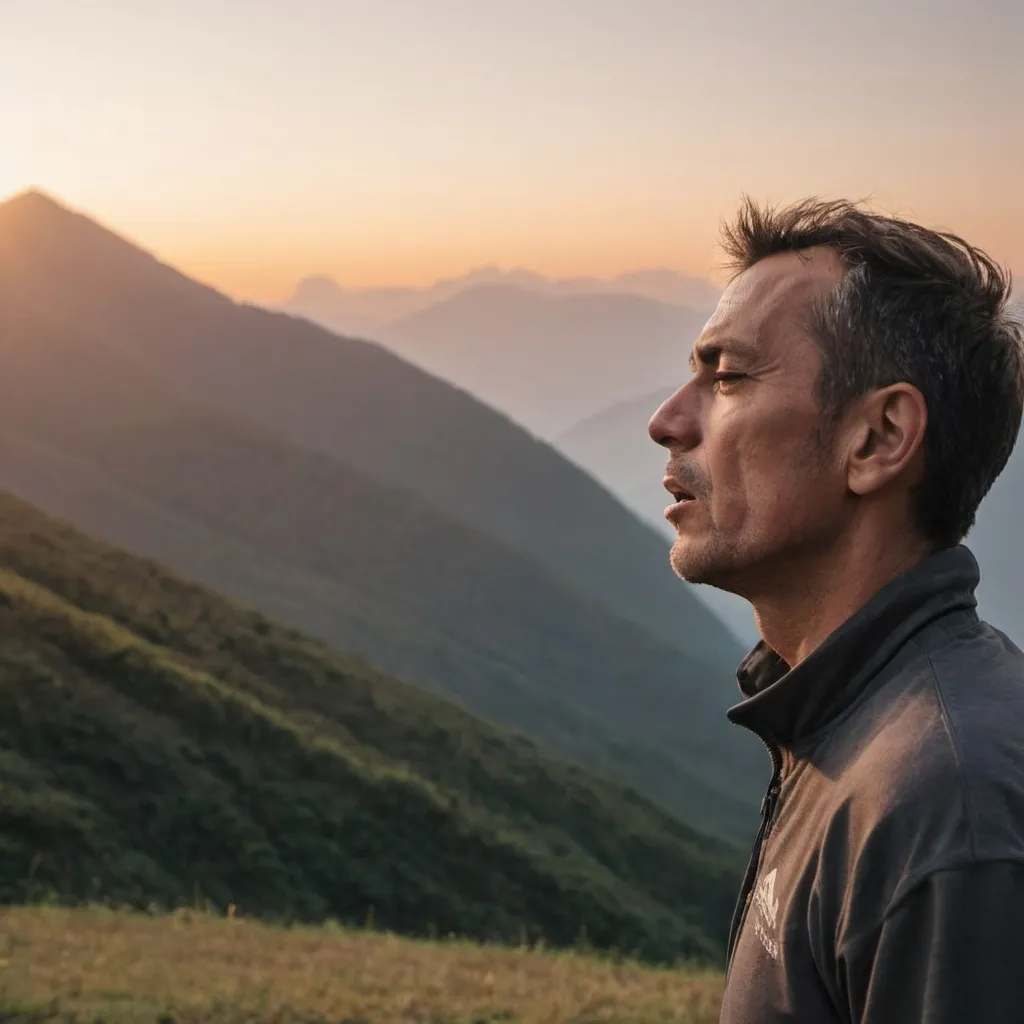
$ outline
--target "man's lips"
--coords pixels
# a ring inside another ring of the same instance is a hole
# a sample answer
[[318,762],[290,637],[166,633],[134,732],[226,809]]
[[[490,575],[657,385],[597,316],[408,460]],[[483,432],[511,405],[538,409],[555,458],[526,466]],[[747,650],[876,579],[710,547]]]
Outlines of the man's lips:
[[674,502],[665,509],[664,515],[667,520],[675,524],[684,511],[695,501],[695,495],[688,489],[682,485],[676,477],[669,475],[663,479],[663,485],[672,497]]
[[663,481],[663,486],[674,498],[676,503],[680,503],[694,500],[695,495],[686,488],[682,486],[677,479],[671,476],[666,476]]

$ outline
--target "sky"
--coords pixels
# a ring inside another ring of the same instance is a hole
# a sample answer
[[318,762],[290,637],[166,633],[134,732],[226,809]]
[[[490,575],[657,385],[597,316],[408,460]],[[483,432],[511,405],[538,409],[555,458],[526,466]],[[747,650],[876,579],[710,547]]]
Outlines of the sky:
[[186,271],[240,299],[283,300],[305,274],[326,274],[348,287],[426,283],[486,264],[533,269],[556,276],[603,275],[654,265],[715,277],[717,230],[745,194],[780,203],[809,194],[869,198],[879,208],[960,232],[1024,275],[1024,5],[1015,0],[840,0],[703,0],[173,0],[0,0],[0,199],[29,187],[40,187]]

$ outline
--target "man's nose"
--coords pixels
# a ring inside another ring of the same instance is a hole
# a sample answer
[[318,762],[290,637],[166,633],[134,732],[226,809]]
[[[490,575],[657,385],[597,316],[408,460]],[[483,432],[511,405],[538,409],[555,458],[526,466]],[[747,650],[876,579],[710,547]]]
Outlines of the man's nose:
[[700,433],[697,403],[689,385],[683,385],[660,406],[649,421],[648,432],[654,442],[666,448],[678,447],[688,451],[700,443]]

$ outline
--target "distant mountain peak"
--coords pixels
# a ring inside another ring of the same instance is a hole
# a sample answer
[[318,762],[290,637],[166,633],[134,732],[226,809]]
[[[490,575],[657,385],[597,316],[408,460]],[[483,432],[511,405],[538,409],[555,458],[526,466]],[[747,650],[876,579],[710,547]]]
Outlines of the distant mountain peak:
[[326,275],[311,275],[301,279],[296,286],[291,301],[295,302],[306,301],[320,301],[345,295],[347,290],[331,277]]
[[473,308],[485,293],[504,305],[513,296],[543,307],[545,299],[582,299],[603,297],[627,301],[645,300],[693,310],[708,311],[716,306],[720,292],[712,282],[665,268],[643,268],[607,278],[589,277],[553,278],[523,267],[509,269],[488,263],[459,276],[442,279],[428,286],[404,286],[357,288],[344,287],[325,274],[302,278],[290,298],[272,308],[315,321],[337,333],[381,339],[409,318],[462,298]]

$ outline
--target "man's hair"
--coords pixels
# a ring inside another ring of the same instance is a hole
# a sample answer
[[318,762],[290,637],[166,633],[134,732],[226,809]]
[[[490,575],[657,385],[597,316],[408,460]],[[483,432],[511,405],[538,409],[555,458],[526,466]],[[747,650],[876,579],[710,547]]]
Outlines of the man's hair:
[[957,544],[972,527],[979,504],[1007,462],[1019,433],[1024,405],[1024,327],[1008,310],[1011,276],[982,251],[953,234],[929,230],[911,222],[877,214],[853,202],[811,199],[783,208],[759,205],[747,198],[733,222],[723,227],[723,247],[731,270],[737,274],[770,255],[827,245],[838,253],[847,267],[843,280],[810,308],[808,327],[824,353],[819,395],[826,415],[833,426],[850,401],[873,389],[904,381],[921,391],[930,414],[924,442],[925,471],[912,499],[916,527],[939,548]]

